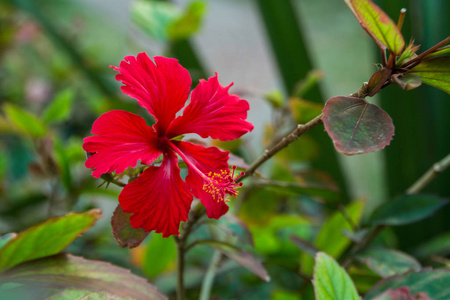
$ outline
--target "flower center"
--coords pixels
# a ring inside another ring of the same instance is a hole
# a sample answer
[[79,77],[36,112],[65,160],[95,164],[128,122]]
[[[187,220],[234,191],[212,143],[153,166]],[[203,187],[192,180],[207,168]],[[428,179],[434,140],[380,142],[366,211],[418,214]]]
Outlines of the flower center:
[[203,187],[203,190],[208,193],[211,194],[213,199],[217,200],[217,202],[222,201],[229,202],[229,196],[235,197],[240,193],[236,190],[242,187],[242,183],[235,183],[239,178],[245,174],[242,171],[235,179],[234,177],[236,169],[236,165],[232,167],[232,172],[228,169],[224,169],[219,172],[221,173],[211,172],[207,175],[202,176],[205,180]]
[[214,198],[218,202],[222,201],[229,202],[229,196],[237,197],[238,193],[237,189],[239,189],[244,184],[240,183],[235,182],[246,173],[242,172],[235,178],[236,165],[232,167],[232,172],[228,169],[223,169],[218,173],[214,172],[210,172],[206,174],[199,170],[195,164],[177,147],[172,142],[168,142],[168,146],[177,153],[192,170],[202,177],[204,181],[203,186],[203,190],[212,195],[213,200]]

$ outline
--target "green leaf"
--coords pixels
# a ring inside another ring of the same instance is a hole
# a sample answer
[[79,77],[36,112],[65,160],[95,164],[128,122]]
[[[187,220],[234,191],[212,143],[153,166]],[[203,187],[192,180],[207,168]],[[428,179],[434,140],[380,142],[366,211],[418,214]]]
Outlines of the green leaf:
[[248,196],[244,202],[243,200],[242,206],[239,212],[239,217],[244,220],[250,220],[262,222],[266,222],[264,221],[271,216],[276,208],[277,199],[277,195],[274,191],[257,187],[250,187]]
[[397,60],[396,62],[396,66],[400,68],[403,64],[416,56],[417,56],[416,53],[419,49],[420,47],[416,45],[414,45],[414,41],[412,39],[408,45],[407,45],[405,49]]
[[429,58],[437,56],[446,54],[450,54],[450,46],[447,46],[440,48],[437,50],[427,55],[426,58]]
[[159,1],[151,1],[139,0],[134,2],[131,8],[131,17],[134,23],[141,29],[150,36],[160,41],[175,40],[184,40],[198,31],[206,10],[206,2],[199,0],[192,0],[182,12],[175,4]]
[[[343,216],[341,212],[336,211],[323,225],[319,232],[315,242],[315,246],[322,251],[323,251],[335,258],[339,258],[350,243],[350,241],[342,232],[342,230],[352,230],[352,227],[347,219]],[[359,224],[362,216],[363,208],[363,202],[354,202],[346,207],[345,209],[348,215],[354,224]]]
[[410,70],[409,73],[411,73],[420,76],[423,83],[430,85],[442,90],[450,95],[450,56],[446,56],[444,57],[439,57],[428,59],[423,61],[418,65]]
[[414,258],[402,252],[390,249],[382,248],[373,248],[364,251],[356,256],[357,260],[366,265],[373,271],[380,276],[384,278],[395,275],[404,273],[411,270],[415,271],[419,271],[421,267],[420,263]]
[[123,248],[133,248],[139,246],[142,242],[150,233],[140,228],[138,229],[131,227],[130,220],[131,214],[123,212],[123,208],[118,204],[111,218],[111,227],[114,238],[119,246]]
[[408,224],[416,222],[431,216],[434,213],[448,203],[447,200],[431,195],[426,195],[418,194],[416,195],[404,195],[383,204],[374,211],[371,216],[369,222],[372,225],[386,225],[395,226]]
[[294,246],[289,236],[294,235],[309,240],[311,240],[315,230],[311,220],[308,219],[297,214],[296,215],[288,214],[273,214],[266,217],[265,218],[249,225],[254,238],[255,248],[257,252],[269,256],[273,255],[277,256],[282,255],[291,255],[294,257],[298,257],[298,247]]
[[408,73],[407,74],[401,75],[400,74],[392,76],[393,81],[396,83],[403,89],[407,91],[414,89],[420,86],[422,83],[420,76],[414,74]]
[[[151,285],[144,279],[130,273],[130,271],[105,262],[89,260],[83,258],[65,254],[60,254],[55,256],[48,257],[23,264],[8,271],[0,276],[0,295],[9,295],[9,299],[107,299],[168,299],[159,293],[155,287]],[[23,298],[27,294],[32,297]],[[22,298],[14,297],[18,295]]]
[[[0,155],[0,179],[1,181],[4,177],[8,169],[8,165],[9,163],[8,159],[6,155]],[[3,148],[0,147],[0,152],[3,153],[7,153],[3,151]],[[3,132],[1,126],[0,128],[0,132],[5,133],[4,130]]]
[[199,0],[195,0],[190,2],[185,10],[182,15],[175,20],[168,26],[167,31],[168,37],[172,39],[184,39],[189,37],[198,31],[201,26],[202,21],[206,11],[206,2]]
[[416,247],[413,252],[414,256],[420,259],[424,259],[429,258],[433,255],[442,256],[448,256],[450,253],[450,232],[447,232],[431,239]]
[[342,154],[349,155],[361,154],[380,150],[389,144],[394,134],[394,126],[390,117],[387,113],[377,106],[369,103],[363,99],[351,97],[338,96],[329,99],[326,103],[323,113],[322,121],[328,134],[332,139],[336,150]]
[[316,297],[316,300],[358,300],[360,299],[355,286],[351,279],[344,269],[340,267],[338,263],[331,257],[323,252],[319,252],[316,256],[316,262],[314,270],[313,284]]
[[[298,162],[299,163],[310,162],[318,158],[320,154],[320,150],[316,140],[312,138],[310,134],[303,134],[301,140],[296,140],[289,144],[289,147],[286,147],[279,151],[275,157],[275,159],[285,165],[284,167],[289,169]],[[264,141],[267,147],[272,143],[272,141],[279,138],[279,129],[274,126],[270,125],[265,125]],[[315,115],[317,117],[320,113],[323,107],[324,106],[319,106],[319,113]],[[277,177],[272,179],[278,179]]]
[[47,129],[43,122],[35,116],[28,112],[27,112],[16,106],[11,104],[4,104],[3,107],[5,113],[10,123],[11,123],[21,132],[27,135],[34,137],[43,137],[46,133]]
[[[331,215],[323,225],[320,230],[314,243],[315,247],[319,250],[327,253],[335,258],[339,258],[351,242],[342,232],[344,230],[352,230],[352,227],[341,212],[337,211]],[[356,202],[346,206],[346,211],[354,224],[359,224],[363,210],[363,202]],[[307,274],[311,274],[312,272],[314,262],[313,259],[306,255],[302,255],[301,262],[302,271]]]
[[167,40],[167,29],[170,24],[173,23],[180,14],[180,12],[174,4],[160,1],[152,1],[138,0],[133,2],[130,13],[132,21],[143,31],[150,36],[160,41],[163,41]]
[[175,263],[177,251],[174,239],[170,238],[163,238],[161,234],[157,234],[153,233],[149,242],[145,247],[143,255],[143,261],[142,265],[144,274],[148,277],[151,278],[155,277],[168,268],[170,265]]
[[259,260],[258,260],[249,252],[240,249],[235,246],[228,243],[215,240],[199,240],[195,243],[206,245],[218,250],[223,254],[227,256],[234,261],[238,263],[262,279],[268,282],[270,278],[267,272]]
[[401,287],[409,287],[411,294],[416,294],[420,292],[426,293],[430,299],[437,300],[446,300],[450,299],[450,269],[437,269],[435,270],[425,270],[418,272],[412,272],[387,278],[379,282],[365,295],[364,299],[367,300],[373,299],[389,289],[397,289]]
[[[54,137],[53,157],[58,168],[61,179],[64,185],[68,191],[73,191],[72,177],[71,172],[70,164],[68,156],[70,154],[67,148],[67,143],[64,148],[61,141],[58,137]],[[81,146],[78,150],[82,150]]]
[[323,71],[319,70],[311,70],[306,74],[306,78],[303,79],[296,84],[293,94],[294,97],[302,98],[314,87],[319,84],[319,81],[323,79],[325,75]]
[[71,213],[61,217],[49,219],[43,223],[32,227],[21,233],[7,243],[4,247],[0,249],[0,271],[3,271],[21,263],[32,260],[56,254],[61,251],[82,233],[91,228],[101,216],[101,210],[94,209],[84,213]]
[[288,103],[289,103],[290,110],[297,123],[302,124],[306,123],[321,114],[323,108],[323,104],[316,103],[308,101],[298,98],[290,98]]
[[67,89],[58,93],[49,105],[47,106],[42,115],[42,120],[46,123],[59,122],[67,120],[70,116],[71,108],[74,96],[74,93],[72,89]]
[[17,236],[17,234],[15,233],[7,233],[0,237],[0,250],[3,247],[9,242]]
[[282,92],[283,91],[277,90],[273,90],[264,95],[263,99],[267,101],[273,108],[280,108],[284,107],[286,101],[285,97]]
[[405,43],[402,35],[396,24],[376,5],[371,0],[344,0],[351,10],[363,28],[370,34],[377,44],[380,49],[387,49],[395,55],[400,54],[404,47]]

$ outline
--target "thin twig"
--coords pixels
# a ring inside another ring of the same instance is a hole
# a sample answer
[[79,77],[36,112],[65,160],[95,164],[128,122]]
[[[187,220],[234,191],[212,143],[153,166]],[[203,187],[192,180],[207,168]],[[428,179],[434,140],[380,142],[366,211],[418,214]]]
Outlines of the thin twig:
[[407,11],[406,8],[402,8],[400,11],[399,20],[398,18],[397,27],[400,31],[402,28],[402,27],[404,20],[406,12]]
[[436,163],[424,174],[406,191],[406,194],[414,194],[419,192],[426,186],[437,176],[450,166],[450,154],[448,154],[445,158],[440,161]]
[[180,236],[173,236],[176,242],[177,250],[177,259],[178,257],[177,266],[177,300],[185,300],[184,279],[184,267],[185,263],[184,256],[187,249],[186,244],[188,237],[192,231],[193,227],[197,222],[205,213],[205,209],[200,205],[193,209],[189,220],[183,225],[182,230]]
[[358,228],[357,224],[355,224],[355,223],[350,216],[347,211],[345,207],[342,203],[337,203],[336,206],[336,208],[340,211],[342,215],[346,220],[351,227],[353,231],[356,231]]
[[343,268],[346,268],[350,266],[354,259],[356,254],[367,247],[370,243],[385,227],[384,225],[377,225],[371,232],[366,235],[360,243],[355,244],[355,245],[351,250],[348,256],[346,256],[341,264]]
[[322,113],[312,120],[305,124],[304,125],[300,124],[290,133],[279,141],[276,145],[269,149],[266,149],[260,157],[253,162],[245,172],[245,174],[238,179],[237,182],[241,181],[245,178],[253,175],[256,169],[282,149],[286,147],[291,143],[297,140],[301,135],[322,123]]
[[216,250],[214,252],[208,267],[208,269],[206,273],[201,286],[201,290],[199,300],[206,300],[210,299],[210,296],[215,275],[217,271],[220,266],[222,258],[222,254],[221,252]]
[[177,300],[185,300],[184,281],[184,251],[185,251],[183,242],[181,242],[181,238],[174,236],[176,242],[177,248]]

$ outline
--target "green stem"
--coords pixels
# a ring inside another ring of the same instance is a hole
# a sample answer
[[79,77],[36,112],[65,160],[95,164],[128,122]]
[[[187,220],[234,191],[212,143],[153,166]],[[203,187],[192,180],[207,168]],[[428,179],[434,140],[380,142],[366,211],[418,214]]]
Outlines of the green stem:
[[350,226],[351,226],[352,230],[355,231],[359,228],[358,227],[352,219],[348,213],[345,207],[342,203],[338,203],[337,205],[336,203],[336,208],[340,211],[342,215]]
[[384,225],[378,225],[369,233],[365,236],[361,242],[356,244],[352,249],[350,253],[347,257],[346,256],[342,263],[342,267],[346,268],[350,266],[350,265],[353,261],[356,254],[367,247],[370,243],[385,227]]
[[221,262],[222,256],[221,252],[215,250],[211,259],[209,266],[202,283],[200,296],[199,300],[206,300],[210,299],[210,296],[215,275],[219,267]]
[[177,300],[185,300],[184,277],[185,256],[186,250],[186,246],[187,240],[190,234],[193,230],[193,226],[198,222],[205,213],[205,210],[201,204],[199,204],[192,210],[191,215],[189,219],[183,226],[180,236],[173,236],[176,242],[177,250]]
[[424,174],[406,191],[406,194],[415,194],[421,191],[426,186],[436,177],[440,174],[446,169],[450,166],[450,154],[448,154],[445,158],[440,161],[436,163]]
[[184,255],[184,242],[181,238],[175,237],[177,248],[177,300],[184,300],[185,298],[184,293],[185,295],[184,286]]

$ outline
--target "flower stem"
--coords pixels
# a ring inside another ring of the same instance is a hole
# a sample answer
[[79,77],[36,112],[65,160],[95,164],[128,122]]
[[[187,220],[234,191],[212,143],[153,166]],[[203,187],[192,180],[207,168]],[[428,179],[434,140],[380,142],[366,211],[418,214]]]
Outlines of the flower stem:
[[176,237],[175,238],[177,246],[177,300],[183,300],[185,299],[184,292],[184,244],[180,238]]
[[341,264],[343,268],[348,268],[353,261],[356,254],[367,247],[370,243],[385,227],[384,225],[377,225],[371,232],[367,233],[361,242],[357,243],[351,250],[349,255],[345,257],[345,258]]
[[414,194],[419,192],[420,191],[427,185],[437,176],[450,166],[450,154],[447,155],[447,156],[440,161],[436,163],[424,174],[406,191],[406,194]]
[[185,300],[184,277],[185,256],[187,238],[193,230],[193,227],[200,219],[206,212],[203,206],[199,203],[192,211],[189,219],[183,226],[180,236],[173,236],[176,242],[177,250],[177,300]]
[[215,250],[212,257],[207,271],[202,283],[200,296],[199,300],[206,300],[210,299],[210,294],[212,289],[212,285],[214,281],[215,273],[216,275],[217,270],[220,266],[222,255],[220,251]]

